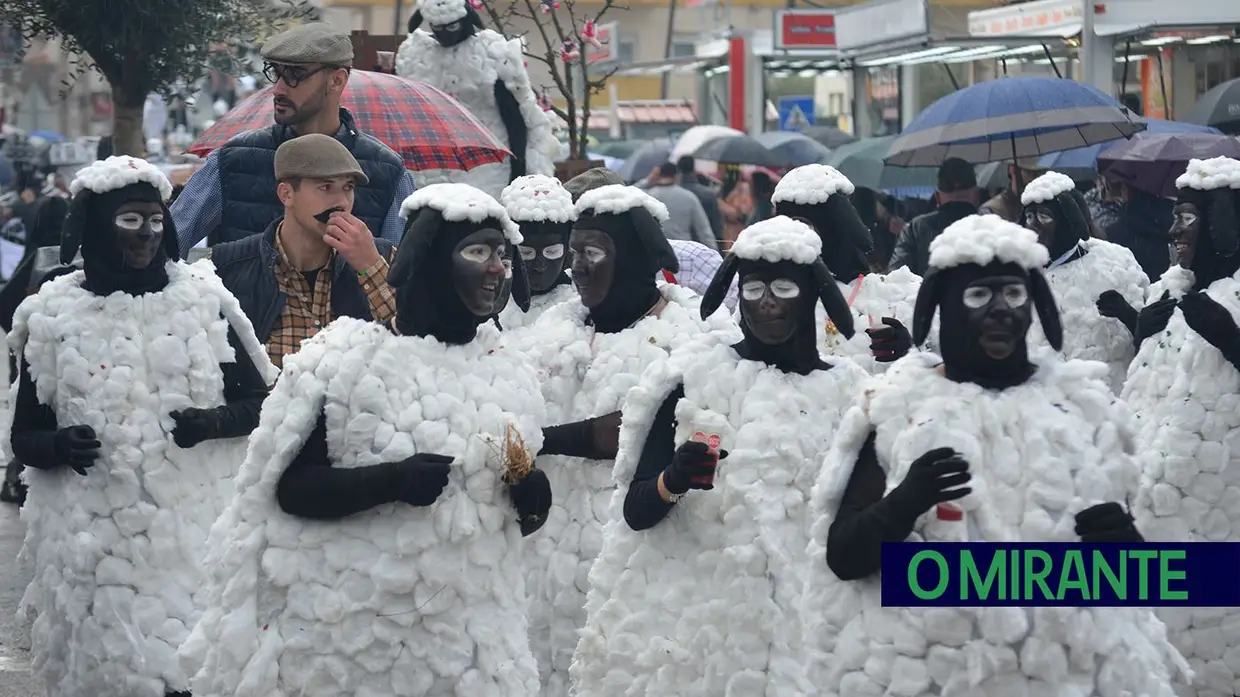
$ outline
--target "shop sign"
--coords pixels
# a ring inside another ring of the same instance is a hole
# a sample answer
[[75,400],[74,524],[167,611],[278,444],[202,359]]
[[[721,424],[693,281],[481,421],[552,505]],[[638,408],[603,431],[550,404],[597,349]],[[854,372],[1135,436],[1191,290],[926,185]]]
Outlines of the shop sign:
[[1038,0],[1034,2],[995,9],[970,12],[968,18],[970,35],[974,37],[985,37],[1019,35],[1050,35],[1067,26],[1083,23],[1084,3],[1080,0]]
[[836,49],[836,41],[835,12],[831,10],[779,10],[775,12],[774,49]]
[[600,44],[599,48],[590,47],[586,62],[591,65],[608,63],[617,59],[617,49],[615,39],[618,35],[616,22],[610,22],[596,26],[596,33],[595,37]]
[[929,35],[929,13],[927,0],[877,0],[872,2],[838,10],[836,14],[835,21],[838,48],[842,51],[865,48],[909,38]]

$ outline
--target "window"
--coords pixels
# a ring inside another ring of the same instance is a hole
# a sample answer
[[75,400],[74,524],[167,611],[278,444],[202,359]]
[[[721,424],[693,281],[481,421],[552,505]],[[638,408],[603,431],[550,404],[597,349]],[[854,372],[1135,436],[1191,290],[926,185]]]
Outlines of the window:
[[680,39],[676,39],[671,43],[670,58],[691,57],[696,56],[696,45],[692,40]]
[[635,62],[637,53],[636,40],[630,37],[620,37],[616,49],[616,53],[617,61],[623,65]]

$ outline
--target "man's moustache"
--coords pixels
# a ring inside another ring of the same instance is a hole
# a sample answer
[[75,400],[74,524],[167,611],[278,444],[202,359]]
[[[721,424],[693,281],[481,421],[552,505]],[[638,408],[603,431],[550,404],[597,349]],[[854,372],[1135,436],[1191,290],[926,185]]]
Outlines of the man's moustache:
[[328,222],[331,215],[336,212],[344,212],[343,207],[332,207],[314,216],[315,219],[324,224]]

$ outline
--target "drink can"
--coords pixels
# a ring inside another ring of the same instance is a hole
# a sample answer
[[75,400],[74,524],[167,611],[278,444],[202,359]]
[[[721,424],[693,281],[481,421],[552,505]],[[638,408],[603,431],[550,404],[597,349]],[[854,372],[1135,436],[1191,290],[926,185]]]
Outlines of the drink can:
[[[721,438],[718,433],[710,432],[703,430],[695,430],[691,438],[692,441],[706,444],[711,450],[716,462],[716,472],[718,465],[718,453],[721,442]],[[708,475],[691,477],[691,479],[694,483],[705,486],[708,488],[713,487],[714,475],[714,471]]]

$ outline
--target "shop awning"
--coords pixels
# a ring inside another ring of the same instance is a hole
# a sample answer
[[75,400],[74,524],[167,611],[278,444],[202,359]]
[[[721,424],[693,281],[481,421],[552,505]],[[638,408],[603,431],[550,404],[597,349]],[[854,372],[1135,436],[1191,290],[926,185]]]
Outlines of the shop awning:
[[858,67],[908,66],[929,63],[962,63],[980,60],[998,60],[1016,58],[1025,58],[1044,54],[1049,49],[1053,55],[1064,54],[1067,45],[1060,39],[1048,38],[1022,39],[1015,41],[1005,41],[945,38],[941,39],[927,39],[915,44],[857,52],[848,58]]

